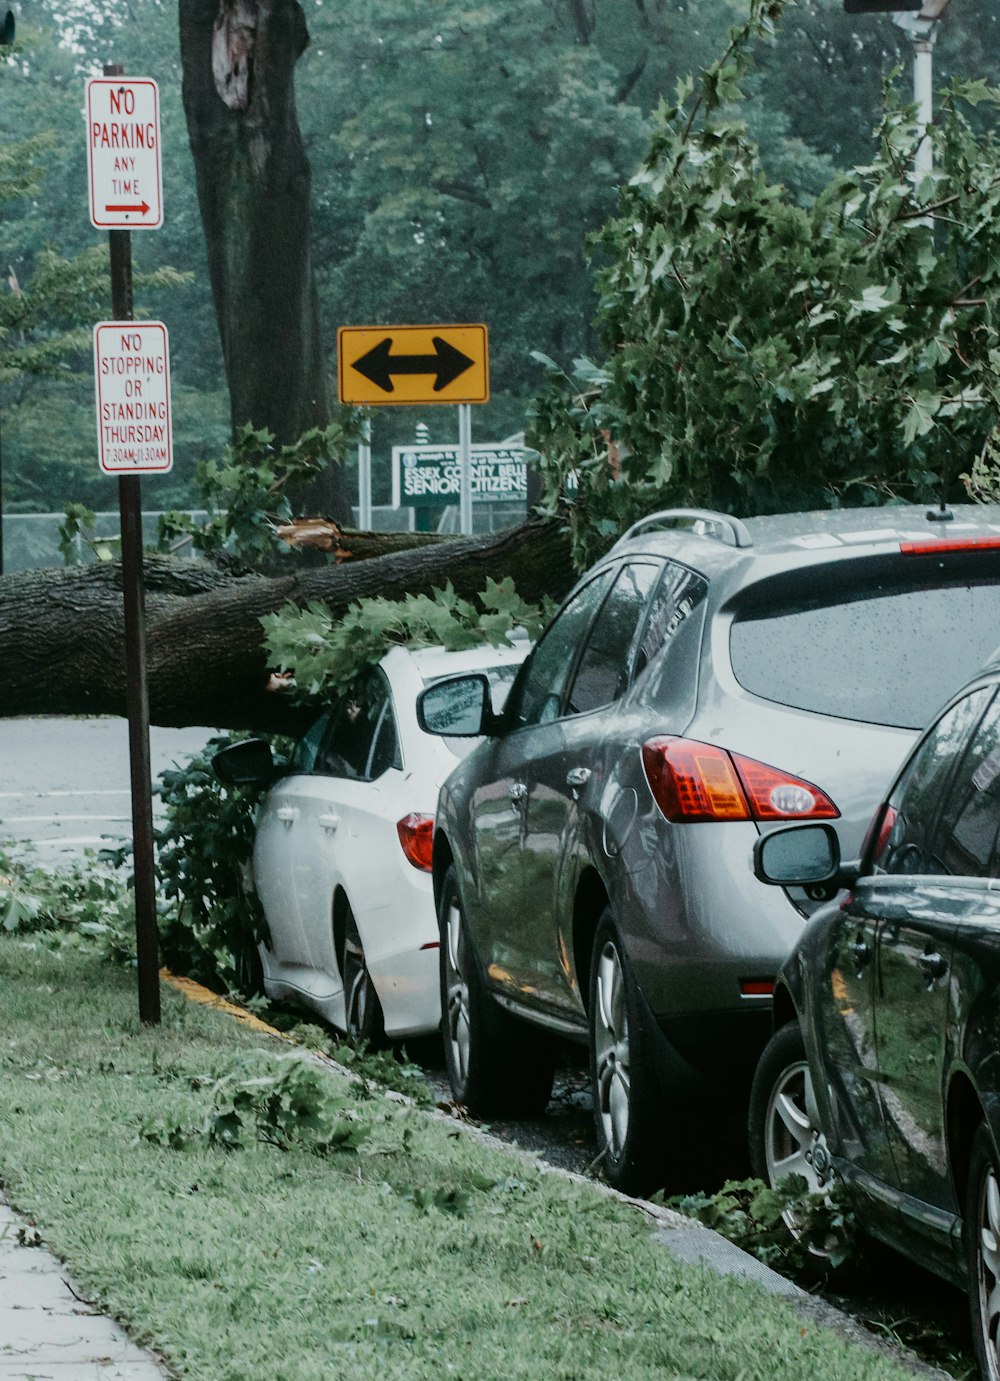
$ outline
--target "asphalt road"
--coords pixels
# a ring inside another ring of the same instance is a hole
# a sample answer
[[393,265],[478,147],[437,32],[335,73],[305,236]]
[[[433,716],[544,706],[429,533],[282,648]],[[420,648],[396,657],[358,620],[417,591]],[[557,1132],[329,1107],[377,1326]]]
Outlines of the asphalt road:
[[[112,718],[28,718],[0,719],[0,848],[15,858],[34,858],[43,865],[57,863],[61,857],[81,854],[85,849],[116,845],[131,837],[131,797],[127,720]],[[153,727],[149,738],[154,785],[159,772],[201,748],[214,731],[204,728],[166,729]]]

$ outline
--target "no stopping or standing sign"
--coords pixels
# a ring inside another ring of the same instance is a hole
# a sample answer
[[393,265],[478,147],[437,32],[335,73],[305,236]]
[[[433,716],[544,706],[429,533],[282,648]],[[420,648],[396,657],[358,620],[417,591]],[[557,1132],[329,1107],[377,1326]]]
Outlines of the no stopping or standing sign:
[[110,474],[165,473],[172,468],[169,347],[167,330],[163,322],[99,322],[94,328],[94,358],[98,440],[101,471]]

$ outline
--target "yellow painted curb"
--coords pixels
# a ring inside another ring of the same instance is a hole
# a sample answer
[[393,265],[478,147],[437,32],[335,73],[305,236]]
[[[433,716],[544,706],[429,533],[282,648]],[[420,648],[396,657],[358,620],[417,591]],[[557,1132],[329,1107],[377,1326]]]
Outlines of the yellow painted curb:
[[160,968],[159,975],[161,979],[181,992],[187,999],[219,1010],[238,1019],[252,1029],[288,1041],[289,1037],[266,1023],[244,1008],[221,997],[189,978],[175,976],[166,968]]

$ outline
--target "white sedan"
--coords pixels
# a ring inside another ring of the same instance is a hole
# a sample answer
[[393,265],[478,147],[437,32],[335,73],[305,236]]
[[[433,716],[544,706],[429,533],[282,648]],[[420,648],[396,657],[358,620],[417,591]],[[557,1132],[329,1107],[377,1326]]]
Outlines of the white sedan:
[[[306,1005],[339,1030],[374,1043],[429,1032],[439,1026],[438,933],[431,879],[431,842],[439,786],[476,741],[436,738],[419,729],[415,711],[417,693],[441,676],[485,670],[494,686],[494,707],[498,709],[530,645],[525,638],[514,647],[461,650],[393,648],[348,697],[331,704],[297,745],[287,770],[271,785],[258,810],[251,876],[269,926],[270,944],[259,945],[265,993]],[[251,743],[240,743],[216,756],[216,766],[223,781],[248,780],[234,768]]]

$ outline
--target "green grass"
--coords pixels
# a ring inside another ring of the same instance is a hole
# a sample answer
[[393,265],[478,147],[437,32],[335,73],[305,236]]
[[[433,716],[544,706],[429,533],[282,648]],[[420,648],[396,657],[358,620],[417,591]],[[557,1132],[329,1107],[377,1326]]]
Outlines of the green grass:
[[[257,1142],[230,1152],[195,1135],[177,1151],[142,1136],[152,1126],[200,1127],[210,1122],[212,1082],[267,1041],[217,1012],[196,1006],[165,987],[161,1029],[139,1029],[134,977],[81,946],[57,946],[38,936],[0,938],[0,1098],[0,1171],[13,1204],[34,1216],[47,1243],[69,1263],[77,1279],[185,1376],[220,1381],[386,1378],[703,1378],[707,1381],[892,1378],[905,1374],[892,1362],[818,1329],[751,1286],[721,1279],[706,1269],[679,1266],[650,1239],[648,1220],[636,1210],[473,1140],[453,1125],[422,1111],[364,1097],[330,1072],[330,1093],[349,1102],[347,1113],[373,1125],[358,1151],[327,1154]],[[254,1067],[278,1068],[287,1048],[276,1042]]]

